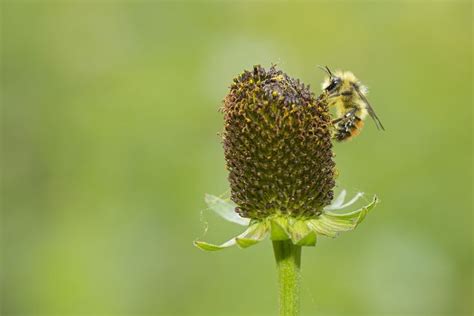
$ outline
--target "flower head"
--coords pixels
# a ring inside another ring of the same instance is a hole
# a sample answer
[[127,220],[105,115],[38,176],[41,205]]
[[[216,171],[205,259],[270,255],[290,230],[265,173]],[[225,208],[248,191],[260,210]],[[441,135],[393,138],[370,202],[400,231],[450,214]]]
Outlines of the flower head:
[[247,227],[243,233],[220,245],[216,245],[201,241],[195,241],[195,245],[201,249],[213,251],[223,249],[235,245],[245,248],[257,243],[269,235],[272,240],[290,240],[294,244],[300,246],[315,246],[318,234],[334,238],[338,233],[354,229],[378,202],[377,196],[367,205],[353,212],[341,214],[331,211],[347,207],[361,197],[360,192],[349,203],[344,203],[345,191],[331,204],[335,182],[335,164],[333,160],[331,137],[331,118],[325,98],[316,98],[307,86],[287,75],[273,66],[268,70],[256,65],[252,71],[245,71],[234,80],[226,97],[222,108],[225,124],[223,135],[224,150],[231,189],[230,201],[206,194],[206,202],[210,208],[227,220]]
[[260,66],[254,66],[253,71],[245,71],[235,78],[225,99],[223,109],[225,124],[223,138],[224,149],[231,189],[231,198],[237,205],[236,211],[243,217],[254,219],[262,219],[276,214],[287,215],[297,218],[312,218],[321,214],[323,207],[329,204],[333,197],[334,178],[335,174],[331,138],[331,118],[326,104],[317,100],[307,86],[272,66],[268,71]]

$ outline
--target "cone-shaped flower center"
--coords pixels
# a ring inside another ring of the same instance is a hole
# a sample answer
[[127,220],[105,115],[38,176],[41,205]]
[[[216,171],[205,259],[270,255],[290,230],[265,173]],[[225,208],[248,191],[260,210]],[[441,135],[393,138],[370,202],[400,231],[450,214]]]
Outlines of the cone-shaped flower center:
[[284,214],[299,218],[309,218],[318,216],[324,207],[330,203],[333,197],[334,177],[334,165],[331,138],[331,118],[326,104],[321,100],[317,100],[308,87],[272,66],[268,71],[259,66],[255,66],[252,72],[246,71],[235,79],[225,99],[223,109],[225,122],[223,141],[231,190],[231,198],[238,206],[236,210],[241,216],[254,219],[262,219],[275,214]]

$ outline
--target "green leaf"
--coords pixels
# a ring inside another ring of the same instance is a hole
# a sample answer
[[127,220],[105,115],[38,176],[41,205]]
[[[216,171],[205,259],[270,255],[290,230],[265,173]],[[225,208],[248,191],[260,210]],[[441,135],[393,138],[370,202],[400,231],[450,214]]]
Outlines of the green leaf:
[[205,196],[205,201],[208,207],[212,210],[217,214],[226,220],[240,225],[245,226],[249,225],[250,220],[246,218],[241,217],[240,215],[235,212],[236,204],[231,201],[227,201],[213,195],[207,194]]
[[318,234],[324,235],[330,237],[336,237],[338,233],[352,230],[356,228],[365,218],[369,211],[373,209],[378,202],[378,198],[374,195],[373,201],[366,206],[356,211],[344,214],[340,214],[327,211],[315,219],[307,220],[308,227]]

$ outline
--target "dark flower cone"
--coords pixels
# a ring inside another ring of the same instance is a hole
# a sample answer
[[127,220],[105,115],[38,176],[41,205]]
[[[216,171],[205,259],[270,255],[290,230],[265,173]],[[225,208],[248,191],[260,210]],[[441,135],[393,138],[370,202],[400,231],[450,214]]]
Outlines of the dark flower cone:
[[231,190],[231,198],[237,205],[236,211],[243,217],[254,219],[262,219],[278,214],[299,218],[314,218],[321,214],[323,207],[329,204],[333,198],[333,193],[335,173],[331,137],[331,119],[327,105],[323,100],[317,100],[307,86],[272,66],[268,71],[260,66],[254,66],[253,71],[245,71],[235,79],[224,101],[223,110],[225,122],[223,142]]

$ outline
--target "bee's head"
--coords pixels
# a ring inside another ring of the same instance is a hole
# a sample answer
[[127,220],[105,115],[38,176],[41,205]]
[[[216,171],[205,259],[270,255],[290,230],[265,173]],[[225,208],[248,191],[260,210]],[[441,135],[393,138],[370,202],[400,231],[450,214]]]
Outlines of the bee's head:
[[335,76],[327,66],[323,67],[319,66],[319,68],[320,68],[326,72],[328,76],[325,79],[322,85],[322,89],[328,93],[333,93],[339,90],[343,81],[339,73],[335,73],[337,74]]
[[350,98],[353,93],[354,88],[359,91],[365,95],[367,92],[367,88],[361,84],[351,71],[337,71],[333,74],[327,66],[325,67],[319,67],[326,72],[328,76],[325,79],[322,85],[323,90],[330,95],[340,95],[344,98]]
[[324,90],[330,94],[335,92],[339,90],[342,84],[342,80],[341,78],[336,76],[332,76],[332,77],[327,78],[323,84],[323,90]]

